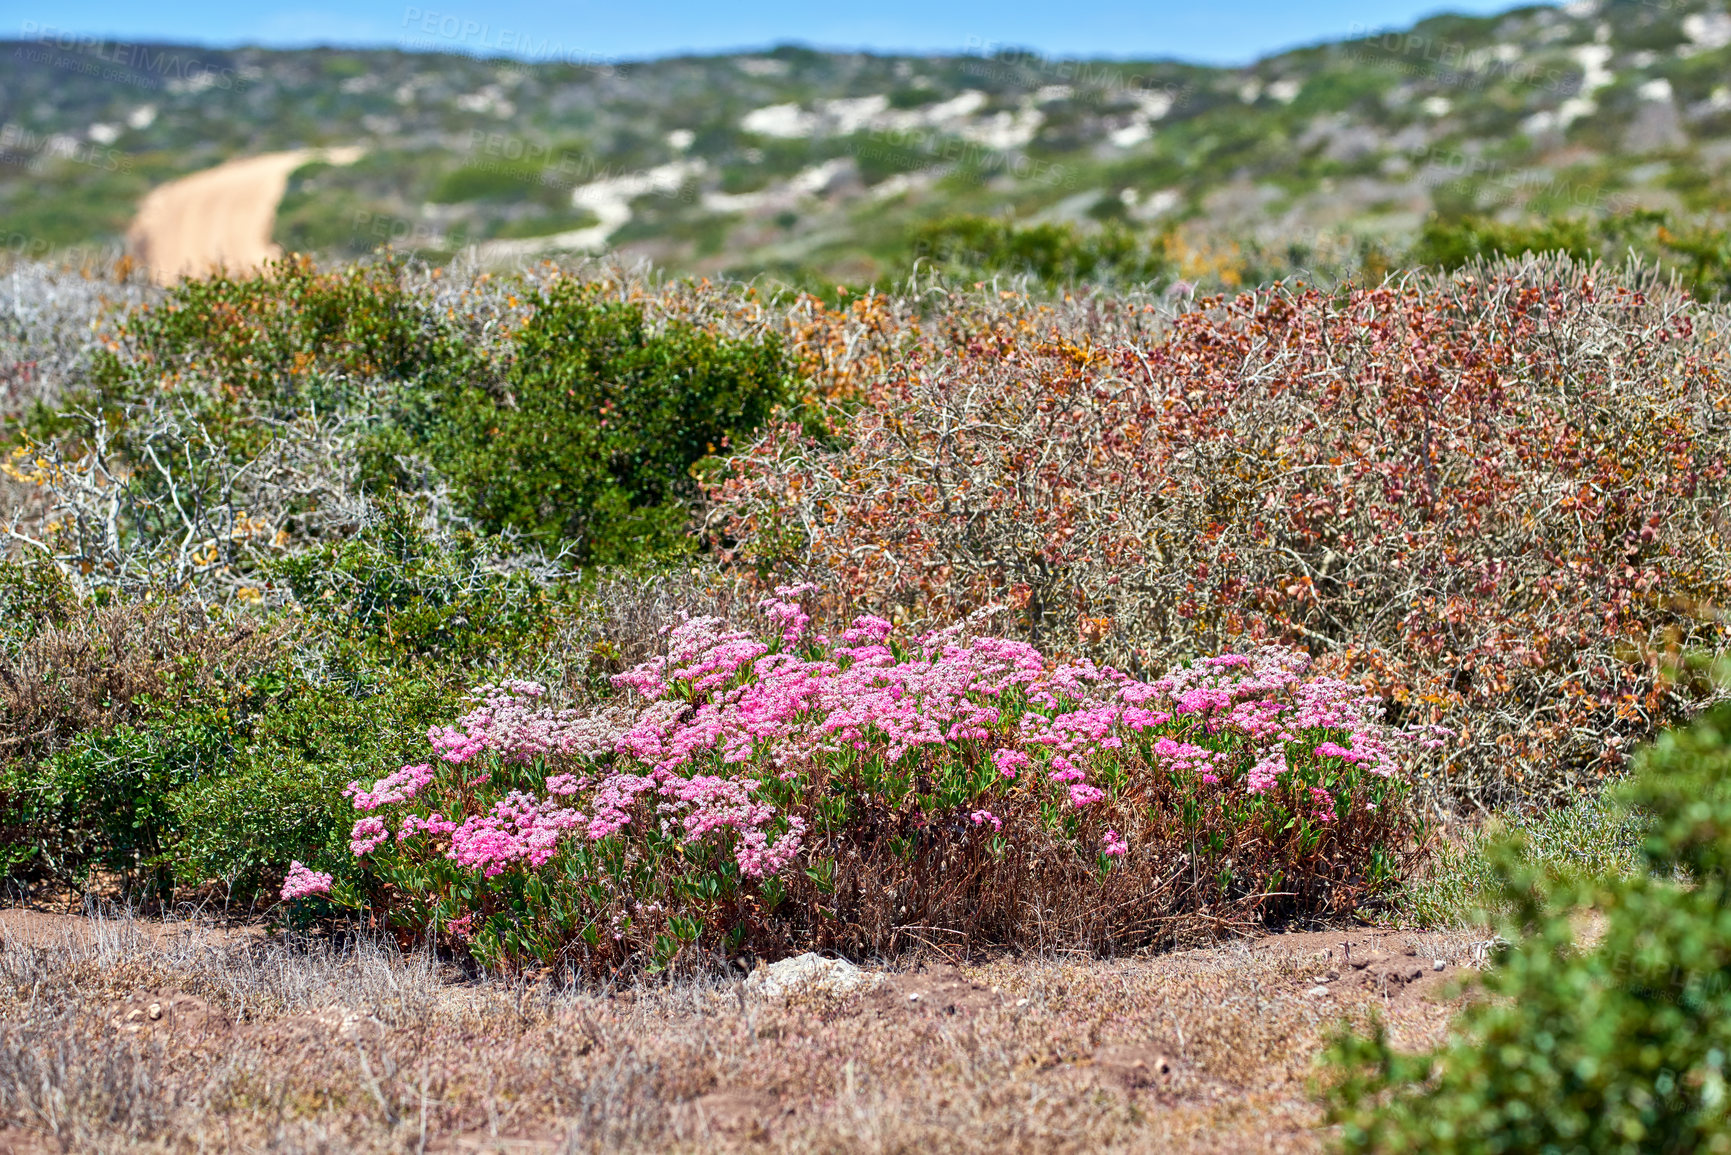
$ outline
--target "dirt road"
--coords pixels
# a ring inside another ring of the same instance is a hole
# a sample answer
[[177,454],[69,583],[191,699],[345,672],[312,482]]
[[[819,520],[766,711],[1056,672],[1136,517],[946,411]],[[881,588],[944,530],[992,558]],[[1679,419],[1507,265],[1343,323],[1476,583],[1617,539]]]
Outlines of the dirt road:
[[157,283],[170,283],[184,276],[203,276],[219,266],[233,272],[252,270],[281,251],[271,240],[277,206],[284,194],[289,176],[298,168],[318,160],[339,164],[353,163],[362,154],[359,148],[293,150],[237,159],[160,186],[145,196],[127,236],[132,256],[146,266]]

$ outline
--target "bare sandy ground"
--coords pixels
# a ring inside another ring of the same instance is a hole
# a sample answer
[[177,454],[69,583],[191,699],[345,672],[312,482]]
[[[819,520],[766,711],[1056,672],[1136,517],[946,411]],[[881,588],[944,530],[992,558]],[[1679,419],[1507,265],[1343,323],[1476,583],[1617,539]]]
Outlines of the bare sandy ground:
[[1345,1024],[1363,1027],[1375,1013],[1402,1049],[1437,1046],[1486,959],[1481,931],[1422,933],[1357,927],[1249,938],[1177,953],[1104,959],[1066,953],[877,967],[866,990],[768,992],[724,975],[565,987],[556,976],[481,977],[433,956],[363,939],[295,939],[258,928],[120,917],[97,920],[37,909],[0,911],[0,1151],[40,1155],[67,1150],[302,1150],[542,1153],[581,1151],[899,1155],[1095,1155],[1100,1152],[1320,1154],[1329,1145],[1312,1061]]
[[308,149],[262,154],[230,161],[158,187],[145,196],[127,237],[133,257],[148,268],[157,283],[169,284],[183,277],[206,275],[219,267],[230,272],[248,272],[280,254],[280,247],[270,241],[277,208],[293,171],[318,159],[339,164],[353,163],[362,154],[360,148]]

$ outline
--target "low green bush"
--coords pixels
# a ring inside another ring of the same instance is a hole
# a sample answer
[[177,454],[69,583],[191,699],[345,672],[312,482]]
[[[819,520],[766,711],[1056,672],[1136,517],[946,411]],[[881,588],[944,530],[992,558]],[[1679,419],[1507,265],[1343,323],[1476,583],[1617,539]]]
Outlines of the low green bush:
[[[598,284],[558,276],[497,295],[508,317],[477,319],[473,299],[442,306],[434,276],[416,286],[401,261],[389,258],[326,272],[299,258],[278,261],[257,276],[187,281],[125,317],[93,359],[84,385],[59,408],[40,406],[20,424],[17,452],[42,456],[43,467],[16,474],[49,490],[62,509],[54,548],[92,580],[136,592],[154,577],[176,586],[195,580],[251,589],[264,553],[295,552],[351,530],[341,519],[363,494],[449,492],[452,510],[490,533],[508,533],[587,563],[621,562],[686,553],[698,486],[693,470],[754,432],[792,398],[793,377],[779,337],[723,337],[682,319],[652,323],[641,303],[607,298]],[[122,506],[112,518],[90,513],[90,469],[112,478]]]
[[1731,295],[1731,233],[1703,222],[1677,222],[1667,211],[1639,210],[1597,218],[1541,216],[1521,221],[1502,221],[1483,216],[1433,217],[1424,225],[1404,260],[1453,270],[1474,261],[1534,254],[1562,253],[1578,261],[1622,259],[1631,253],[1677,277],[1698,299],[1722,300]]
[[271,707],[260,712],[220,773],[192,777],[161,800],[174,831],[163,864],[183,886],[219,881],[230,894],[249,895],[280,878],[295,857],[334,857],[345,845],[350,809],[341,789],[357,774],[383,774],[422,747],[429,726],[449,716],[461,693],[451,679],[400,674],[375,680],[372,685],[303,682],[281,686]]
[[1423,926],[1454,926],[1491,912],[1505,913],[1500,880],[1491,860],[1496,847],[1510,837],[1519,837],[1528,863],[1554,882],[1628,878],[1644,868],[1641,857],[1644,817],[1632,812],[1608,792],[1600,792],[1555,809],[1528,814],[1501,814],[1458,841],[1441,843],[1424,874],[1408,885],[1401,905],[1403,916]]
[[[1484,981],[1489,996],[1468,1005],[1448,1045],[1432,1053],[1395,1052],[1384,1033],[1344,1038],[1334,1049],[1331,1112],[1347,1152],[1624,1152],[1731,1152],[1731,1097],[1726,1090],[1731,1045],[1731,705],[1721,704],[1687,729],[1665,734],[1641,756],[1623,799],[1648,817],[1640,872],[1622,879],[1560,877],[1522,854],[1519,838],[1502,846],[1493,858],[1517,944],[1503,951]],[[1605,931],[1596,945],[1576,941],[1576,917],[1591,908],[1603,913]]]
[[471,379],[483,370],[461,332],[406,283],[407,269],[396,259],[354,264],[321,273],[309,259],[295,257],[274,262],[258,275],[181,281],[158,305],[139,309],[124,319],[113,344],[92,358],[90,400],[107,407],[124,405],[169,387],[191,387],[209,395],[213,421],[228,420],[237,439],[246,432],[238,427],[261,417],[284,420],[314,405],[326,412],[356,404],[356,385],[373,377],[440,388]]
[[1583,219],[1547,218],[1528,223],[1512,223],[1477,217],[1445,220],[1432,217],[1424,226],[1410,253],[1412,260],[1449,269],[1458,268],[1475,259],[1488,259],[1500,256],[1519,257],[1526,253],[1565,253],[1577,261],[1591,261],[1598,239],[1590,223]]
[[[443,666],[513,660],[548,638],[561,594],[559,584],[543,581],[521,566],[507,569],[505,544],[467,531],[438,536],[428,529],[414,500],[388,490],[371,503],[368,517],[357,533],[343,540],[284,558],[270,565],[271,576],[286,587],[299,614],[335,639],[346,666],[360,663],[402,669],[425,663]],[[534,561],[534,557],[518,557],[520,564]]]
[[1091,232],[1063,223],[1019,224],[1012,220],[979,216],[955,216],[935,221],[918,229],[913,237],[913,253],[959,279],[998,274],[1030,276],[1049,285],[1081,280],[1144,282],[1159,278],[1171,272],[1162,237],[1138,234],[1114,222]]
[[470,386],[451,400],[433,397],[432,457],[457,486],[467,510],[490,532],[515,531],[552,551],[568,546],[582,562],[609,563],[682,551],[697,487],[691,469],[764,424],[790,396],[789,368],[778,340],[751,341],[719,337],[679,320],[652,329],[640,305],[607,300],[596,285],[558,279],[532,299],[535,311],[517,338],[516,359],[506,379],[495,387]]
[[0,569],[0,603],[50,607],[56,628],[13,639],[0,666],[0,868],[10,877],[56,880],[72,887],[165,895],[176,887],[219,883],[242,899],[280,877],[294,856],[345,845],[343,785],[359,773],[381,774],[424,744],[429,726],[450,716],[465,688],[496,665],[517,663],[546,647],[568,605],[562,585],[499,569],[493,544],[472,535],[436,538],[422,526],[412,501],[386,495],[353,538],[283,560],[273,575],[295,598],[283,608],[215,612],[146,598],[101,606],[79,600],[30,566]]
[[57,567],[37,557],[30,557],[20,561],[0,561],[0,645],[9,648],[27,640],[46,626],[64,626],[77,604],[76,593],[66,575]]

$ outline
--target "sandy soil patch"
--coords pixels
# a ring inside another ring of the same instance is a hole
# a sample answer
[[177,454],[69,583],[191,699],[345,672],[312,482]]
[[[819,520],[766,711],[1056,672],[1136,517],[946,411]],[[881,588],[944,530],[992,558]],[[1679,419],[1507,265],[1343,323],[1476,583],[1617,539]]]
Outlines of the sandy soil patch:
[[1314,1058],[1340,1026],[1380,1015],[1400,1046],[1434,1045],[1483,961],[1479,936],[1351,930],[1264,936],[1181,953],[1113,959],[1060,955],[876,969],[873,983],[844,992],[811,988],[775,996],[749,994],[743,971],[609,988],[478,978],[445,961],[361,942],[344,944],[116,920],[93,926],[49,911],[0,916],[0,1149],[316,1149],[363,1151],[864,1151],[868,1152],[1321,1151],[1327,1138],[1311,1088]]
[[347,165],[360,157],[362,149],[352,148],[294,150],[240,158],[157,187],[144,198],[127,236],[131,255],[148,268],[157,283],[168,284],[185,277],[204,276],[219,268],[232,273],[252,271],[281,252],[271,240],[275,215],[291,173],[314,160]]

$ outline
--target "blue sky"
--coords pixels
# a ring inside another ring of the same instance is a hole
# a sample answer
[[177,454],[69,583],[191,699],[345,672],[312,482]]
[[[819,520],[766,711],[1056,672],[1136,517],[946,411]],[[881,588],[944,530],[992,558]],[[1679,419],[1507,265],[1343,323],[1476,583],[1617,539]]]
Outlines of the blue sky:
[[1035,2],[992,0],[934,3],[929,0],[880,0],[844,4],[794,0],[749,3],[709,0],[660,3],[514,0],[423,0],[415,5],[386,0],[251,0],[155,0],[0,0],[0,36],[26,35],[45,29],[126,40],[167,40],[218,45],[249,43],[272,45],[343,44],[480,47],[507,45],[556,46],[558,55],[634,59],[688,51],[713,52],[792,41],[828,48],[974,52],[997,44],[1057,55],[1178,58],[1215,63],[1241,63],[1281,48],[1409,23],[1437,11],[1489,13],[1510,7],[1509,1],[1300,0]]

